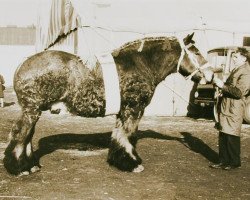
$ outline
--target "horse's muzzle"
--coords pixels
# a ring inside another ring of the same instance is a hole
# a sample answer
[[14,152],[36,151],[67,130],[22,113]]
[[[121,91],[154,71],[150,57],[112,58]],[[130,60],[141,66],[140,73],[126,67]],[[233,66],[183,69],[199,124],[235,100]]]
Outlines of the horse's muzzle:
[[204,78],[205,80],[204,75],[201,71],[197,71],[192,77],[190,77],[192,81],[197,82],[195,83],[200,83],[201,81],[204,82]]
[[213,70],[209,68],[204,68],[206,69],[202,69],[198,70],[195,74],[194,73],[191,79],[193,81],[197,83],[204,84],[211,83],[213,79],[214,75],[214,74]]

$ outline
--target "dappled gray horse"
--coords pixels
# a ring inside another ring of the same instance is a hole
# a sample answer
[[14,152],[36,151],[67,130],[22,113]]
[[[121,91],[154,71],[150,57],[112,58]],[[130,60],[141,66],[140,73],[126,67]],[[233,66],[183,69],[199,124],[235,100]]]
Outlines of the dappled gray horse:
[[[40,169],[39,161],[35,158],[32,147],[32,140],[35,130],[35,126],[42,112],[51,109],[52,105],[59,102],[63,102],[70,113],[85,117],[104,117],[106,104],[104,83],[101,68],[97,65],[95,69],[90,69],[75,55],[60,51],[45,51],[29,57],[16,71],[14,78],[14,88],[22,113],[21,117],[14,123],[10,135],[10,141],[5,151],[4,165],[8,172],[14,174],[26,174],[36,171]],[[136,151],[135,144],[132,139],[138,128],[138,124],[144,112],[145,107],[150,103],[157,85],[165,79],[168,75],[177,71],[186,77],[190,75],[192,80],[197,82],[204,76],[199,67],[207,65],[207,62],[194,45],[193,33],[180,41],[175,37],[150,37],[130,42],[115,50],[112,53],[119,79],[121,103],[120,104],[120,110],[116,116],[116,121],[115,128],[113,129],[107,161],[111,165],[115,166],[121,170],[139,172],[143,170],[142,161]]]

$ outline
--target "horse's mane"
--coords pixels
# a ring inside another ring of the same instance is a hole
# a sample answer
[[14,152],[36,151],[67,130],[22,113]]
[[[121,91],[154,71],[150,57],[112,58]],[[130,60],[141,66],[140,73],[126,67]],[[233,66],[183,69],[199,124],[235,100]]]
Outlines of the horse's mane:
[[143,45],[143,49],[148,49],[152,47],[161,46],[159,45],[164,45],[163,49],[164,47],[166,50],[169,46],[170,42],[176,40],[177,42],[177,38],[175,37],[166,37],[162,36],[160,37],[147,37],[139,39],[129,42],[126,43],[120,47],[114,50],[112,53],[113,56],[117,56],[121,53],[125,53],[129,52],[131,53],[140,51],[140,47],[142,47],[141,45]]

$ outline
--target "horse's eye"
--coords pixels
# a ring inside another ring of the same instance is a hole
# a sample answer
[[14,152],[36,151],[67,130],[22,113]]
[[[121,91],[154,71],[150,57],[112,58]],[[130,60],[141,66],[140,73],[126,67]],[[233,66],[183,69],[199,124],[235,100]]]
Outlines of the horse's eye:
[[196,52],[195,55],[197,55],[197,56],[202,54],[198,53],[200,52]]

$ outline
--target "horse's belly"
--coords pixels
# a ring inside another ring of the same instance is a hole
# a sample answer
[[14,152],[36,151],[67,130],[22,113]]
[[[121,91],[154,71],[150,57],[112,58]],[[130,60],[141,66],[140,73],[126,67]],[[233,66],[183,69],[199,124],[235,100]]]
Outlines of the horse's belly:
[[94,81],[90,83],[85,83],[77,87],[72,88],[67,96],[66,100],[65,98],[65,103],[69,112],[78,115],[85,117],[93,117],[104,116],[105,114],[105,103],[106,105],[104,90],[104,86],[102,81],[94,80],[96,81]]
[[105,103],[95,101],[93,102],[86,102],[87,101],[80,103],[78,102],[74,102],[74,104],[71,104],[62,102],[58,102],[52,105],[50,110],[52,114],[71,114],[80,116],[85,117],[103,117],[105,114]]

